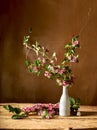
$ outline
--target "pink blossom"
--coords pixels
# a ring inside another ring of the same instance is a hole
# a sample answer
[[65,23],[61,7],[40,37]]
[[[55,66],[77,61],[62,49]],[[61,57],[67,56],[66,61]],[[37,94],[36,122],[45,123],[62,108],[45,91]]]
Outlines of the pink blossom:
[[31,111],[30,107],[25,107],[21,109],[23,112],[27,112],[27,113],[31,112]]
[[50,110],[49,113],[49,115],[52,115],[56,112],[54,110]]
[[49,78],[51,77],[51,74],[47,71],[46,70],[44,75]]
[[76,56],[73,56],[71,60],[71,62],[77,63],[76,62],[78,61]]
[[65,81],[63,81],[63,86],[67,87],[71,84],[69,82]]
[[39,110],[38,113],[39,116],[41,116],[43,111],[41,110]]
[[42,64],[44,65],[46,62],[45,58],[42,59]]
[[73,62],[76,63],[78,60],[79,59],[75,56],[70,56],[72,55],[68,56],[68,59],[71,61],[69,62]]
[[63,69],[58,69],[58,74],[63,74],[65,70],[65,68],[61,68]]
[[51,119],[55,113],[55,111],[53,110],[49,111],[48,110],[48,115],[49,119]]
[[41,61],[41,59],[42,58],[38,57],[38,60]]
[[31,112],[34,112],[35,111],[35,107],[33,106],[30,107]]
[[79,45],[79,41],[77,40],[73,42],[73,46],[75,47],[75,46]]
[[34,66],[33,69],[33,71],[37,72],[38,71],[38,67],[36,66]]
[[54,73],[55,71],[53,66],[49,65],[48,67],[51,72]]
[[52,110],[53,109],[53,105],[52,104],[48,104],[48,110]]
[[20,109],[22,110],[20,111],[25,112],[25,107]]
[[59,109],[59,104],[57,103],[58,104],[54,104],[54,108]]
[[66,58],[68,58],[68,60],[72,60],[72,56],[70,55]]
[[58,64],[56,67],[55,65],[55,70],[56,68],[55,72],[58,73],[60,69],[60,66]]
[[36,110],[42,109],[42,104],[38,103],[38,104],[34,106]]

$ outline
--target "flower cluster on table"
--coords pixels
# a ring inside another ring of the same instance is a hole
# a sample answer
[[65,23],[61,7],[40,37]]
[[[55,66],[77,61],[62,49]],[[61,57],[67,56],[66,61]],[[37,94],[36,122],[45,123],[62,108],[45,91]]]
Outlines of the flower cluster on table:
[[43,104],[40,103],[33,105],[29,107],[24,107],[21,109],[23,112],[29,114],[30,113],[34,114],[33,113],[37,115],[42,116],[42,118],[46,118],[49,119],[53,118],[54,115],[58,115],[59,111],[59,104],[54,104],[48,103],[50,104]]
[[[78,36],[73,36],[69,43],[66,44],[64,48],[65,49],[64,58],[60,64],[61,65],[57,64],[57,56],[56,52],[53,52],[52,57],[48,56],[49,54],[49,50],[46,48],[45,48],[42,46],[37,42],[31,43],[30,39],[30,35],[28,35],[24,37],[23,45],[25,46],[27,50],[26,59],[25,63],[26,63],[28,69],[31,73],[35,73],[38,77],[43,71],[44,76],[50,79],[55,79],[58,85],[60,86],[64,86],[69,87],[67,86],[72,86],[72,85],[74,81],[74,76],[71,69],[71,63],[78,63],[78,59],[79,55],[78,54],[77,55],[75,50],[80,47],[80,42],[79,44],[78,37],[80,36],[76,35]],[[30,51],[34,51],[36,53],[36,57],[33,61],[29,60],[28,56],[28,52]]]

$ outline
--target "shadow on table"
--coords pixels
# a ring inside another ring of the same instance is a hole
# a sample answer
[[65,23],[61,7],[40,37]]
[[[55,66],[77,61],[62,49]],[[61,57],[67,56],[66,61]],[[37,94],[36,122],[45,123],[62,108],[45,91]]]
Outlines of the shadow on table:
[[97,112],[88,112],[84,111],[86,112],[81,112],[81,116],[96,116],[97,114]]

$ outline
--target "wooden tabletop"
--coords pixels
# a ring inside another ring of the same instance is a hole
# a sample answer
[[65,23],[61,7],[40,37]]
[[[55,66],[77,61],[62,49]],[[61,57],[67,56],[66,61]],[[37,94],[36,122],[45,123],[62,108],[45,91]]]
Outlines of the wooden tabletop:
[[[25,119],[21,119],[15,120],[11,119],[11,113],[10,113],[3,108],[4,103],[2,104],[0,104],[0,129],[8,129],[12,130],[10,129],[23,130],[43,130],[41,129],[46,130],[58,130],[75,129],[86,129],[88,128],[95,129],[93,128],[97,129],[97,106],[81,106],[79,110],[81,112],[81,116],[71,116],[67,117],[55,116],[55,118],[53,119],[43,119],[39,116],[30,116]],[[11,105],[17,107],[31,106],[34,104],[30,104],[24,103],[26,104],[20,103],[21,104],[15,103],[8,103]]]

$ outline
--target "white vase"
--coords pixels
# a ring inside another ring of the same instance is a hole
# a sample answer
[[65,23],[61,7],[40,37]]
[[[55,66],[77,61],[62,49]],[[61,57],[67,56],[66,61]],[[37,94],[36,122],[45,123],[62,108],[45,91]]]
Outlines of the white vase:
[[59,106],[59,115],[62,116],[70,116],[70,102],[68,92],[68,87],[64,86],[63,85],[63,90],[62,95],[60,99]]

